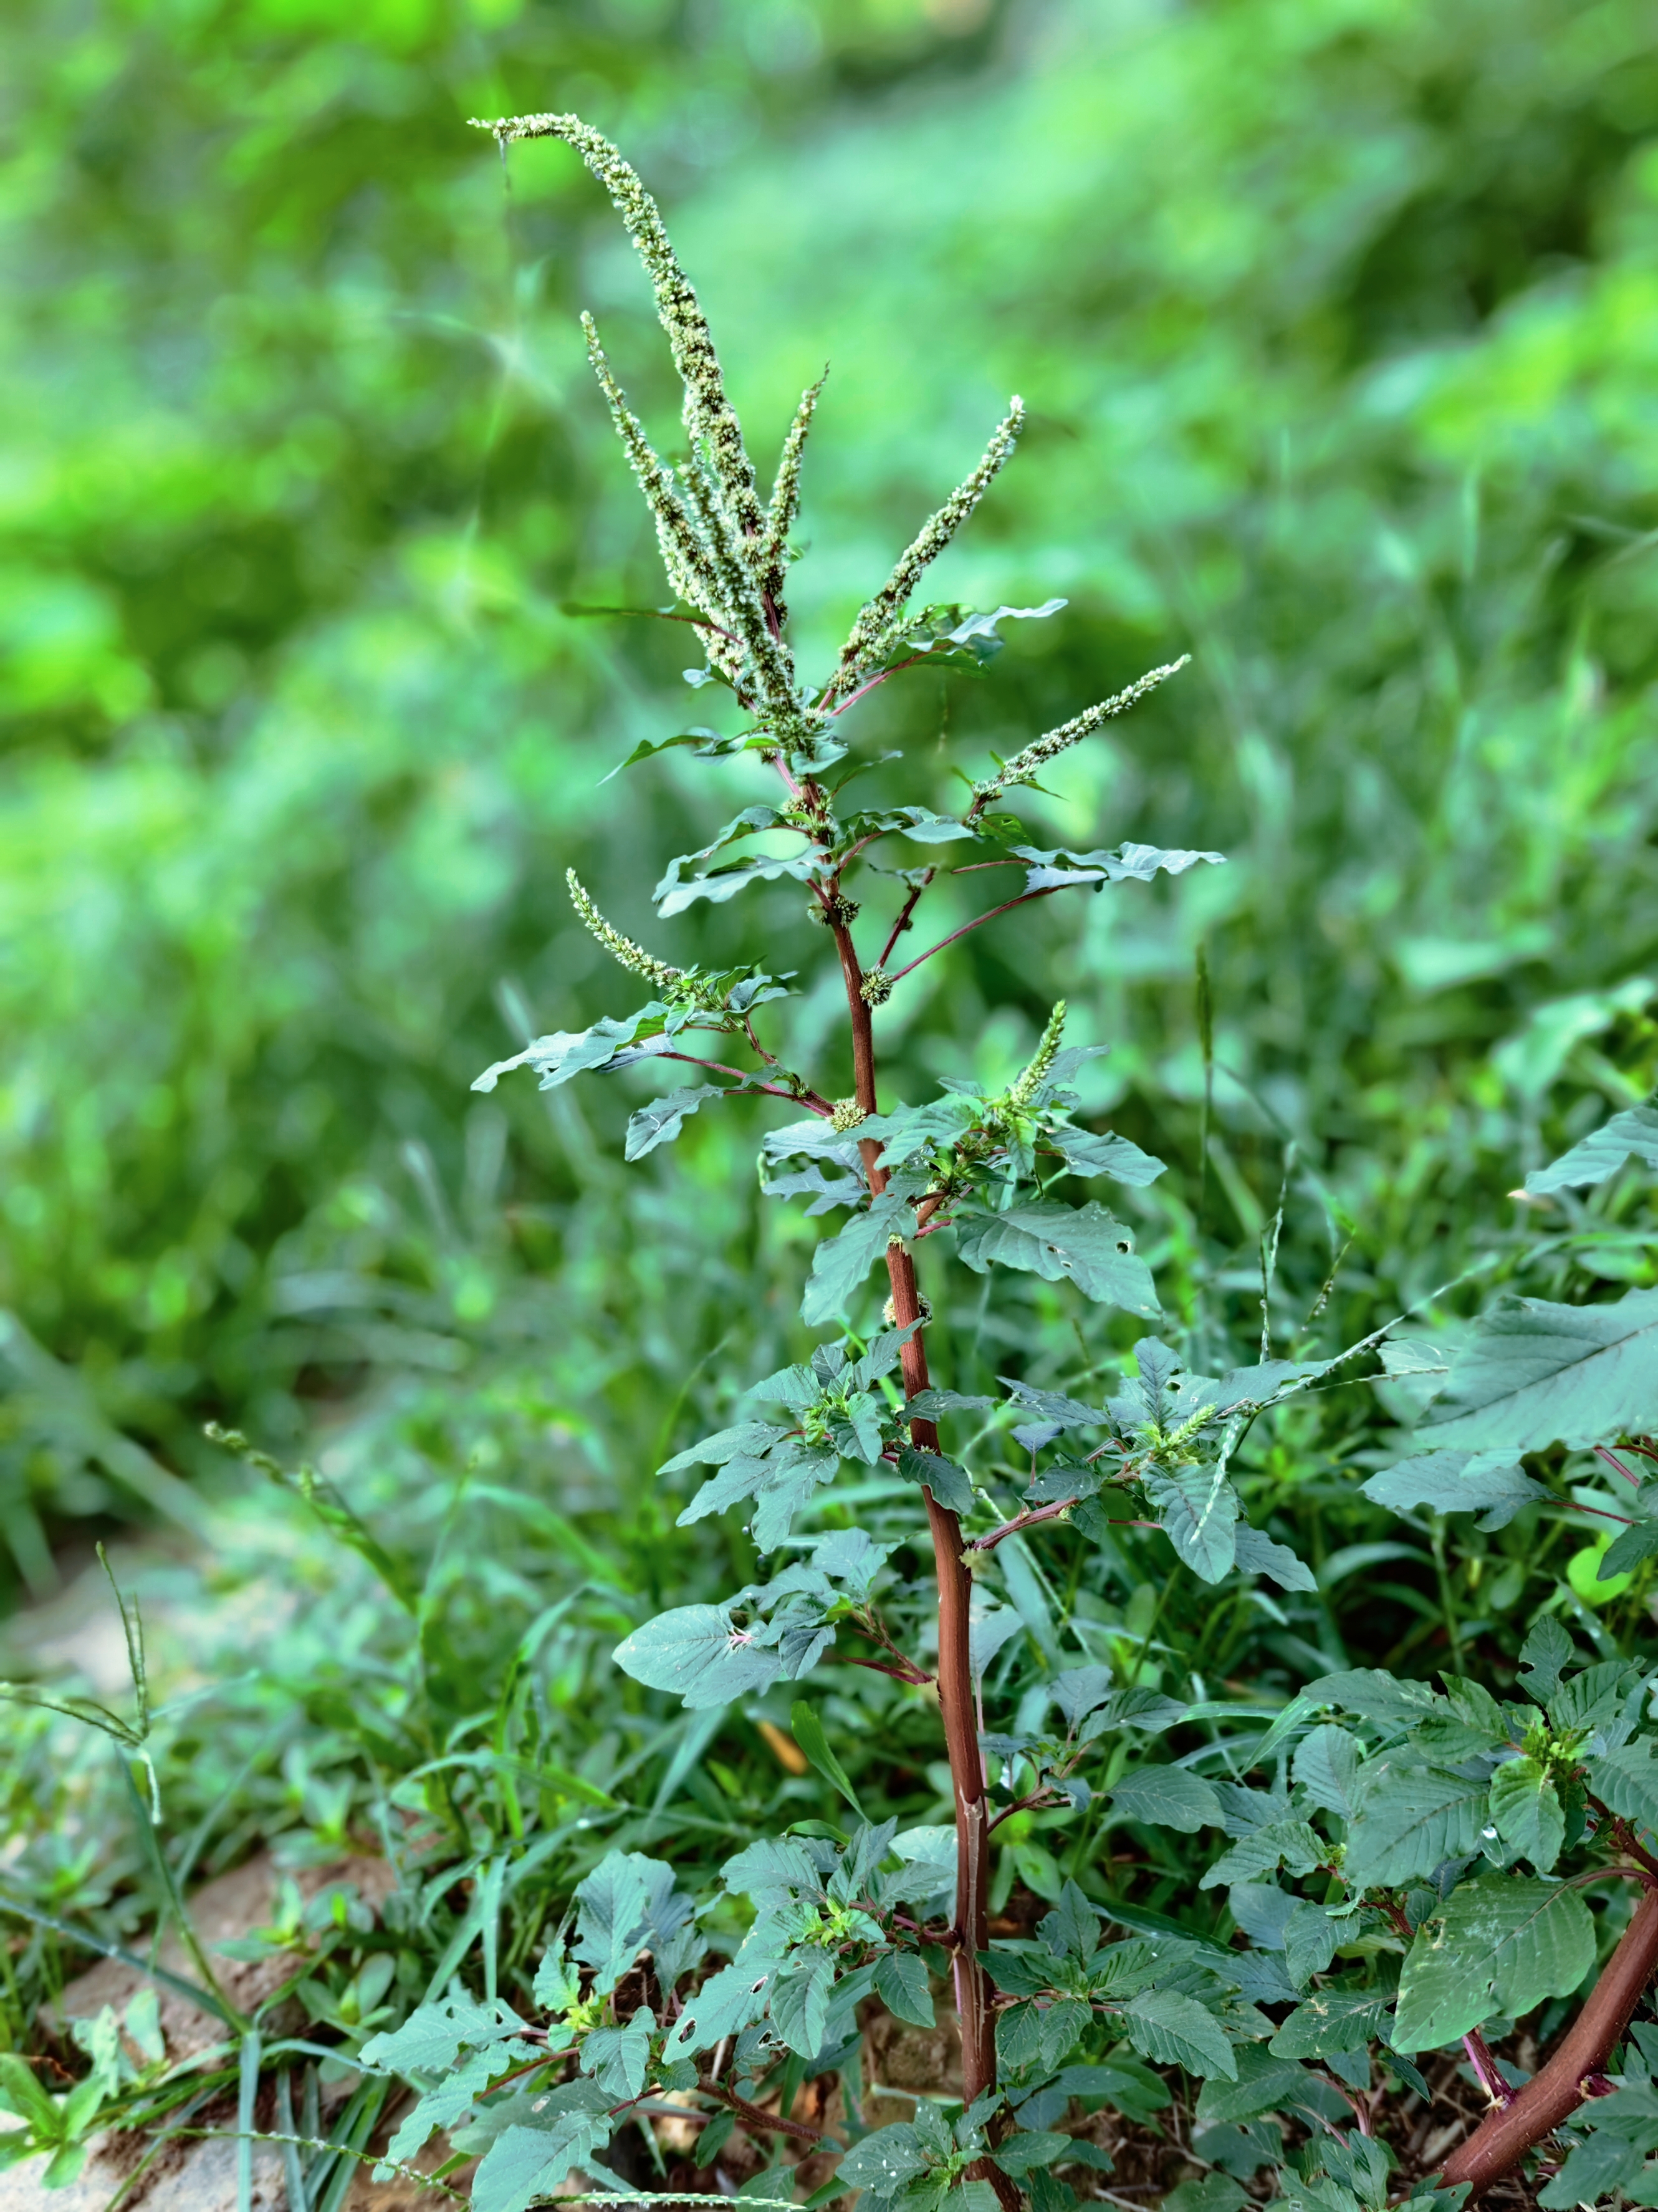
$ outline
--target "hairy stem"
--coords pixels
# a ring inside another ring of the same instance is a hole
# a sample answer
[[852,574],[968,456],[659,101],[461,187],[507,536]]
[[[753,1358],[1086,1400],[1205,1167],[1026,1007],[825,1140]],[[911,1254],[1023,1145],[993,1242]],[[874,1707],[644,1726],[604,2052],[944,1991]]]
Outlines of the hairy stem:
[[1445,2163],[1438,2178],[1443,2186],[1470,2183],[1474,2196],[1513,2171],[1526,2154],[1562,2124],[1585,2099],[1584,2079],[1600,2074],[1623,2034],[1639,2000],[1658,1966],[1658,1887],[1644,1893],[1628,1927],[1574,2024],[1542,2069],[1505,2106],[1493,2111]]
[[[953,1785],[957,1851],[957,1884],[951,1943],[954,1988],[961,2033],[963,2101],[969,2104],[996,2081],[994,2023],[989,1981],[979,1960],[988,1946],[989,1807],[979,1741],[970,1652],[969,1623],[972,1587],[959,1521],[925,1486],[922,1492],[933,1546],[938,1597],[938,1692]],[[861,996],[862,970],[845,922],[832,923],[846,987],[852,1034],[855,1096],[866,1114],[877,1111],[872,1009]],[[894,1324],[902,1329],[918,1320],[921,1311],[913,1258],[902,1244],[893,1244],[887,1253]],[[929,1387],[924,1329],[917,1327],[902,1350],[902,1374],[907,1400]],[[882,1194],[888,1178],[878,1164],[881,1146],[872,1139],[859,1145],[872,1196]],[[1009,2212],[1018,2203],[1017,2191],[1000,2172],[986,2161],[974,2177],[989,2180]],[[937,1425],[918,1419],[910,1424],[912,1441],[920,1450],[938,1450]]]

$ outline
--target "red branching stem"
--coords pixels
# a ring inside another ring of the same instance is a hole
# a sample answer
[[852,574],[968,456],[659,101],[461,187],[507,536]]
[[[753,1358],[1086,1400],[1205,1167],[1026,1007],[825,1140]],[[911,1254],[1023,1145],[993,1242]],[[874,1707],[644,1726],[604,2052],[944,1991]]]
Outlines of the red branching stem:
[[931,1682],[934,1677],[907,1663],[895,1665],[846,1654],[829,1652],[823,1656],[841,1663],[847,1663],[872,1671],[878,1671],[914,1686],[919,1686]]
[[754,2106],[728,2088],[714,2082],[699,2083],[700,2091],[718,2100],[738,2116],[746,2128],[780,2133],[801,2141],[815,2143],[836,2141],[824,2131]]
[[938,953],[965,935],[1017,907],[1076,886],[1064,884],[1047,886],[1034,891],[1027,891],[979,915],[952,932],[888,978],[889,983],[895,983]]
[[1603,1972],[1572,2026],[1540,2071],[1515,2094],[1512,2103],[1492,2112],[1445,2163],[1439,2176],[1442,2186],[1469,2183],[1474,2197],[1515,2169],[1527,2153],[1559,2126],[1584,2100],[1587,2081],[1601,2074],[1658,1965],[1658,1886],[1647,1888]]
[[1501,2074],[1494,2057],[1477,2027],[1462,2037],[1463,2046],[1477,2079],[1495,2107],[1504,2109],[1514,2101],[1515,2094]]
[[988,1533],[972,1540],[967,1548],[978,1552],[988,1552],[1005,1540],[1029,1527],[1059,1518],[1073,1508],[1080,1501],[1076,1496],[1060,1501],[1026,1510]]
[[926,653],[919,653],[880,672],[837,704],[834,703],[835,686],[832,681],[817,702],[819,711],[829,711],[838,716],[845,712],[875,689],[904,669],[915,665],[926,657]]
[[756,1080],[752,1073],[688,1054],[665,1050],[653,1054],[653,1058],[672,1060],[733,1077],[745,1089],[788,1099],[825,1118],[833,1113],[833,1106],[813,1091],[797,1091],[786,1085]]
[[1597,1444],[1593,1448],[1598,1456],[1633,1486],[1639,1487],[1639,1478],[1625,1467],[1611,1450],[1602,1445]]
[[878,966],[884,969],[899,938],[908,928],[914,910],[922,894],[933,880],[935,872],[929,867],[920,883],[912,886],[877,963]]
[[1039,1788],[1005,1807],[990,1820],[989,1827],[992,1832],[1018,1812],[1060,1802],[1057,1794],[1047,1788]]

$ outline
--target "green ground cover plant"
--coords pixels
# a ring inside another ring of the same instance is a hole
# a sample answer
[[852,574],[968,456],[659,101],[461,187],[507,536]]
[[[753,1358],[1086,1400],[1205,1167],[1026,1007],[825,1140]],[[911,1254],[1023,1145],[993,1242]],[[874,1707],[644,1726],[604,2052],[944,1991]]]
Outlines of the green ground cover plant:
[[[1549,2203],[1640,2196],[1655,2143],[1643,1994],[1655,1938],[1648,1914],[1651,1111],[1640,896],[1623,902],[1621,935],[1532,1018],[1504,993],[1527,927],[1570,906],[1587,945],[1613,817],[1638,854],[1638,641],[1610,648],[1612,705],[1585,638],[1606,602],[1541,586],[1479,667],[1511,702],[1576,611],[1558,712],[1533,732],[1540,760],[1565,732],[1592,789],[1575,845],[1505,797],[1492,878],[1531,876],[1479,940],[1463,925],[1412,938],[1417,1030],[1369,1036],[1379,1000],[1350,963],[1293,954],[1343,1042],[1304,1066],[1292,1023],[1259,1023],[1248,921],[1206,884],[1269,878],[1272,794],[1178,799],[1163,808],[1190,842],[1102,848],[1091,728],[1045,579],[916,607],[923,559],[964,520],[1019,429],[1017,407],[975,472],[859,617],[828,681],[799,686],[786,590],[814,620],[809,564],[786,566],[807,410],[762,503],[701,321],[632,173],[590,137],[584,149],[644,234],[691,390],[686,459],[658,460],[598,358],[667,554],[674,611],[711,647],[689,734],[665,722],[614,747],[635,761],[599,802],[671,777],[668,801],[624,799],[601,897],[571,884],[562,939],[619,958],[651,994],[620,1018],[586,982],[568,1030],[521,1036],[580,1197],[501,1235],[507,1127],[538,1142],[508,1082],[470,1125],[462,1209],[410,1146],[428,1212],[413,1231],[371,1182],[288,1246],[284,1296],[325,1371],[426,1376],[330,1437],[319,1476],[253,1456],[258,1495],[215,1510],[220,1599],[270,1590],[270,1532],[319,1620],[175,1658],[131,1715],[23,1709],[15,1721],[7,1954],[12,2148],[52,2148],[67,2179],[89,2135],[111,2123],[289,2137],[290,2195],[331,2206],[357,2163],[413,2156],[423,2130],[481,2159],[477,2201],[497,2208],[568,2184],[684,2198],[756,2146],[807,2148],[824,2202],[856,2186],[914,2206],[1020,2191],[1055,2212],[1114,2180],[1093,2122],[1168,2131],[1213,2212],[1251,2197],[1333,2211],[1484,2185],[1540,2146]],[[395,1867],[394,1897],[376,1907],[342,1881],[307,1905],[295,1892],[244,1948],[286,1962],[301,2030],[219,1996],[225,2039],[208,2059],[169,2066],[142,2008],[71,2039],[39,2010],[88,1942],[136,1947],[195,1875],[273,1840],[294,1869],[371,1849]],[[23,1436],[206,1521],[158,1458],[124,1447],[102,1401],[42,1359],[21,1395]],[[914,2100],[914,2117],[866,2128],[859,2008],[916,2021],[958,2012],[963,2065]],[[1410,896],[1433,913],[1516,740],[1490,693],[1458,721],[1436,875],[1423,864]],[[1412,2157],[1409,2100],[1438,2095],[1460,2062],[1492,2113],[1431,2160]],[[670,864],[657,889],[666,961],[603,918],[632,909],[688,810],[705,847]],[[1115,1036],[1112,958],[1148,947],[1169,972]],[[1147,658],[1197,647],[1194,668],[1147,702],[1145,759],[1213,637],[1170,621]],[[701,2165],[665,2166],[656,2123],[691,2111]],[[392,1342],[337,1318],[374,1284]],[[680,774],[695,769],[744,811],[724,826]],[[1014,903],[980,935],[980,861]],[[589,1134],[565,1079],[607,1071]],[[1289,949],[1309,911],[1289,900],[1266,943]],[[747,2192],[793,2195],[786,2166],[761,2166]],[[1193,988],[1192,919],[1212,939]]]

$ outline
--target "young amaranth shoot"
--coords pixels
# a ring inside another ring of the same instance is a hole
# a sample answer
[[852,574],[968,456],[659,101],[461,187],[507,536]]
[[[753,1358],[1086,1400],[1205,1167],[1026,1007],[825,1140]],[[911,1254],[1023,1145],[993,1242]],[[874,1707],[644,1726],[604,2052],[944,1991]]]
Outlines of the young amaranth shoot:
[[[736,2123],[843,2155],[813,2203],[865,2190],[876,2212],[992,2212],[1028,2193],[1037,2212],[1072,2212],[1106,2154],[1059,2126],[1077,2099],[1146,2118],[1169,2100],[1157,2066],[1199,2077],[1194,2124],[1218,2174],[1269,2172],[1322,2212],[1382,2212],[1395,2162],[1371,2128],[1388,2082],[1423,2088],[1410,2052],[1460,2044],[1492,2101],[1491,2118],[1409,2202],[1443,2211],[1512,2168],[1600,2083],[1658,1956],[1658,1864],[1636,1835],[1658,1820],[1658,1750],[1644,1670],[1617,1661],[1587,1667],[1552,1618],[1527,1644],[1523,1706],[1448,1675],[1447,1694],[1363,1668],[1324,1675],[1272,1716],[1258,1703],[1189,1706],[1094,1662],[1057,1668],[1043,1712],[1014,1733],[986,1732],[978,1707],[990,1656],[974,1581],[1001,1544],[1048,1523],[1108,1544],[1114,1524],[1157,1528],[1204,1582],[1265,1574],[1291,1591],[1315,1586],[1294,1552],[1247,1525],[1228,1468],[1254,1418],[1348,1359],[1260,1361],[1210,1379],[1151,1338],[1105,1407],[1006,1379],[1001,1402],[933,1384],[914,1250],[947,1229],[970,1270],[1021,1269],[1149,1318],[1157,1298],[1128,1231],[1095,1200],[1074,1207],[1049,1194],[1060,1174],[1149,1184],[1163,1164],[1072,1119],[1077,1073],[1099,1047],[1066,1045],[1058,1006],[1028,1066],[1002,1091],[952,1079],[931,1103],[880,1109],[875,1021],[897,984],[969,931],[1033,900],[1219,861],[1214,853],[1038,850],[1003,800],[1184,665],[1163,666],[993,766],[957,815],[919,804],[850,809],[848,710],[905,667],[989,653],[999,623],[1058,611],[910,606],[916,587],[1011,455],[1023,417],[1016,399],[979,463],[901,556],[820,684],[797,675],[784,597],[803,453],[822,383],[805,393],[764,502],[701,309],[650,197],[614,148],[574,115],[486,124],[499,140],[565,139],[610,193],[653,283],[683,390],[684,454],[664,462],[630,410],[587,318],[588,350],[655,525],[671,585],[708,649],[693,681],[724,684],[748,719],[738,735],[667,738],[713,759],[753,754],[778,794],[746,808],[703,850],[671,860],[654,895],[662,917],[780,877],[799,880],[834,945],[844,992],[853,1089],[833,1098],[762,1042],[763,1010],[786,992],[756,964],[716,973],[670,964],[611,927],[572,872],[569,891],[586,927],[652,994],[633,1014],[538,1039],[477,1080],[530,1066],[544,1085],[658,1060],[714,1079],[675,1088],[632,1115],[625,1151],[640,1158],[720,1096],[762,1092],[799,1112],[762,1143],[768,1190],[849,1218],[816,1249],[801,1316],[830,1340],[744,1394],[750,1414],[669,1459],[661,1474],[713,1468],[680,1523],[742,1505],[756,1548],[771,1553],[844,1465],[914,1485],[935,1562],[937,1660],[884,1603],[892,1545],[838,1528],[768,1581],[648,1620],[614,1655],[630,1675],[706,1711],[807,1676],[844,1635],[854,1664],[936,1693],[955,1798],[953,1830],[814,1824],[751,1844],[721,1870],[749,1924],[738,1954],[716,1970],[671,1865],[617,1849],[582,1882],[533,1980],[544,2025],[453,1986],[360,2054],[422,2092],[387,2148],[388,2172],[445,2128],[457,2154],[478,2154],[477,2212],[517,2212],[584,2175],[591,2194],[616,2184],[601,2155],[616,2127],[660,2111],[698,2125],[704,2167]],[[1582,1426],[1584,1310],[1527,1300],[1529,1336],[1494,1309],[1421,1417],[1423,1452],[1365,1485],[1377,1504],[1509,1517],[1545,1492],[1516,1457]],[[1224,1887],[1245,1948],[1229,1948],[1065,1882],[1031,1940],[989,1941],[989,1838],[1023,1809],[1088,1806],[1084,1756],[1109,1735],[1114,1815],[1226,1842],[1193,1890]],[[872,1994],[901,2019],[933,2024],[930,1969],[948,1974],[960,2023],[961,2097],[918,2100],[913,2120],[870,2130],[859,2118],[858,2004]],[[969,849],[958,872],[1016,865],[1023,888],[907,960],[897,951],[942,863],[896,870],[903,896],[868,965],[856,939],[855,870],[882,840]],[[1570,2036],[1569,2054],[1516,2093],[1481,2029],[1578,1986],[1598,1948],[1583,1887],[1614,1876],[1649,1887]],[[941,1445],[939,1423],[1005,1413],[1031,1473],[1010,1517]],[[1618,2120],[1571,2157],[1637,2167],[1658,2115],[1639,2040]],[[789,2114],[801,2081],[841,2075],[845,2141]],[[796,1705],[797,1741],[857,1811],[856,1795],[810,1706]],[[1635,1291],[1588,1330],[1600,1357],[1652,1328]],[[881,1264],[889,1297],[874,1334],[839,1327]],[[1658,1507],[1646,1501],[1621,1544],[1658,1550]],[[794,847],[739,858],[731,848],[777,830]],[[1197,1747],[1167,1763],[1159,1741],[1185,1730]],[[1591,1863],[1564,1881],[1555,1863],[1573,1851]],[[1314,2131],[1286,2152],[1283,2119]],[[1614,1403],[1596,1434],[1629,1425]]]

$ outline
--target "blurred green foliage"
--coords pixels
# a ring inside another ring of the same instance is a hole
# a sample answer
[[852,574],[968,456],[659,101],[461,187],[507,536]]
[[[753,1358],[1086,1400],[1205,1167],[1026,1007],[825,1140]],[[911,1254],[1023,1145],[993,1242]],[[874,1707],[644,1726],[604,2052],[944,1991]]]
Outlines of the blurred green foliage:
[[[1355,1228],[1332,1316],[1351,1334],[1463,1265],[1541,1144],[1648,1087],[1658,1042],[1645,1011],[1658,940],[1652,703],[1657,66],[1635,0],[978,8],[938,0],[364,7],[351,20],[294,4],[33,4],[10,38],[0,683],[2,1303],[0,1570],[44,1588],[65,1524],[156,1509],[187,1519],[210,1414],[276,1442],[412,1390],[528,1372],[604,1465],[631,1471],[671,1420],[684,1362],[786,1328],[791,1231],[756,1224],[741,1130],[703,1127],[625,1182],[610,1162],[627,1104],[471,1100],[470,1078],[522,1027],[580,1026],[608,988],[559,888],[572,858],[623,926],[639,927],[645,875],[740,781],[653,763],[600,795],[598,777],[686,706],[677,631],[572,615],[571,605],[653,605],[662,587],[574,325],[591,304],[631,390],[658,415],[670,387],[641,281],[573,155],[520,149],[510,192],[467,115],[577,105],[624,143],[671,211],[752,424],[780,433],[800,385],[832,361],[809,471],[797,622],[825,637],[1018,389],[1034,411],[1024,449],[938,584],[982,605],[1068,592],[1062,619],[1023,626],[982,688],[916,677],[869,726],[947,735],[969,768],[1187,646],[1194,670],[1072,767],[1049,816],[1073,843],[1131,836],[1226,849],[1233,864],[1160,896],[986,933],[915,990],[904,1048],[916,1073],[1010,1060],[1060,991],[1114,1053],[1098,1103],[1128,1132],[1194,1169],[1204,1085],[1191,974],[1201,943],[1215,982],[1218,1065],[1208,1223],[1242,1261],[1187,1287],[1187,1318],[1254,1310],[1254,1237],[1275,1206],[1285,1133],[1300,1140],[1284,1264],[1286,1313]],[[549,1498],[571,1476],[567,1446],[534,1430],[514,1480]],[[718,954],[728,916],[674,924],[675,957]],[[768,919],[786,947],[800,902],[774,891]]]

